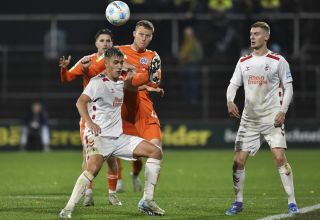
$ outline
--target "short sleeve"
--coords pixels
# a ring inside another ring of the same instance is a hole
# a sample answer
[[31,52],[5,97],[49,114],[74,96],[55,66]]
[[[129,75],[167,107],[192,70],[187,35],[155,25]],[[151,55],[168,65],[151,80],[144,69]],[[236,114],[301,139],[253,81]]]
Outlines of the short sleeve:
[[284,84],[289,83],[293,81],[289,65],[287,61],[283,58],[281,58],[280,61],[278,69],[278,73],[281,81],[283,85]]
[[241,71],[240,60],[239,60],[236,66],[235,70],[231,79],[230,82],[231,83],[238,86],[242,86],[243,84],[242,74]]
[[89,83],[84,90],[83,93],[84,94],[90,97],[91,100],[94,100],[100,97],[101,96],[102,86],[103,81],[101,79],[93,78],[89,81]]

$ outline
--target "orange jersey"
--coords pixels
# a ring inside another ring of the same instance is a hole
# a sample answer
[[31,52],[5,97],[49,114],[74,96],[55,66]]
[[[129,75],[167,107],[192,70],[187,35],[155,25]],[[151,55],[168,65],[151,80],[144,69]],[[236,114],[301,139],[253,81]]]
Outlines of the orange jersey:
[[[160,124],[159,120],[154,109],[153,104],[149,96],[148,91],[144,90],[136,92],[125,92],[130,94],[125,95],[124,103],[122,110],[122,118],[125,120],[137,122],[142,119],[151,123],[155,123]],[[146,50],[143,52],[137,52],[131,48],[131,44],[117,47],[124,53],[125,62],[133,66],[135,72],[140,73],[146,73],[149,67],[151,59],[156,55],[156,52],[150,50]],[[141,133],[141,131],[138,132]]]
[[105,68],[105,60],[103,55],[100,56],[96,53],[93,54],[89,55],[91,60],[91,64],[88,72],[84,74],[82,70],[82,65],[80,60],[71,68],[68,70],[64,68],[61,68],[60,74],[62,83],[63,82],[68,82],[72,81],[78,77],[82,76],[83,78],[83,88],[85,88],[89,82],[91,78],[97,75],[102,72]]

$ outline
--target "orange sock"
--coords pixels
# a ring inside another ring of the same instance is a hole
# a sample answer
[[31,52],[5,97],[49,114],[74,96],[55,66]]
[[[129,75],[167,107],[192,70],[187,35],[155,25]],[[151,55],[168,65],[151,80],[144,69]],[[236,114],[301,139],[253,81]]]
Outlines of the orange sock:
[[116,187],[118,178],[117,174],[116,174],[109,170],[107,174],[108,183],[109,191],[110,193],[110,191],[114,192],[116,191]]
[[118,172],[118,176],[117,174],[118,178],[118,179],[122,179],[122,164],[121,159],[119,159],[117,158]]
[[138,176],[141,170],[142,170],[142,166],[143,160],[142,158],[138,158],[137,160],[132,162],[132,173],[134,176]]

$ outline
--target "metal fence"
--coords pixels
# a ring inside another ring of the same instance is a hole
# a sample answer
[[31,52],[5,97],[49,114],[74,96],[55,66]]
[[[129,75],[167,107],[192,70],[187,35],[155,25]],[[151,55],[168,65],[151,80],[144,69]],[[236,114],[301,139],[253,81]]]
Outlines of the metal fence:
[[[155,95],[155,104],[161,118],[171,120],[192,119],[205,121],[227,117],[225,103],[225,92],[236,63],[236,58],[229,58],[227,62],[211,61],[209,55],[197,72],[197,79],[198,103],[189,103],[184,98],[185,94],[183,88],[185,80],[181,73],[180,68],[173,60],[178,56],[181,28],[191,22],[200,27],[211,27],[212,22],[216,22],[222,19],[241,24],[255,20],[267,19],[276,24],[287,27],[289,31],[287,35],[292,36],[288,41],[290,51],[286,54],[290,62],[294,79],[294,101],[289,112],[291,118],[299,118],[320,119],[320,69],[318,61],[320,57],[320,48],[317,42],[305,40],[307,34],[304,28],[311,22],[316,25],[320,20],[320,13],[278,14],[266,14],[252,15],[250,19],[245,14],[226,14],[223,19],[212,14],[196,14],[191,19],[185,14],[162,14],[133,14],[131,20],[127,26],[118,28],[110,27],[116,34],[116,43],[123,44],[132,42],[130,37],[135,21],[142,19],[149,19],[155,22],[158,37],[154,39],[151,47],[159,51],[163,58],[163,65],[164,79],[162,85],[166,91],[166,97],[161,99]],[[46,104],[52,118],[77,118],[78,115],[74,106],[75,101],[81,90],[81,84],[80,80],[65,86],[60,83],[57,56],[63,54],[72,54],[74,62],[83,55],[95,51],[92,45],[92,37],[97,29],[107,25],[104,16],[99,14],[82,14],[30,15],[21,14],[17,15],[0,15],[0,26],[3,31],[0,48],[1,90],[0,101],[1,105],[0,118],[18,118],[29,103],[35,99],[42,99]],[[63,48],[59,48],[59,30],[64,30],[68,37]],[[45,35],[49,35],[49,51],[57,53],[50,56],[45,45]],[[240,107],[244,100],[238,99]],[[201,35],[207,35],[202,31]],[[283,33],[271,33],[275,35]],[[210,54],[214,57],[218,55]]]

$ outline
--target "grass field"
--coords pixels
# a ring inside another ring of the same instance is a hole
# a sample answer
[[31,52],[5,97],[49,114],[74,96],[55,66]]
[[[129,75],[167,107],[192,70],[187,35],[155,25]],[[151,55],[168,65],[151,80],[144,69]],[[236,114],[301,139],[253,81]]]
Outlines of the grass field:
[[[225,216],[224,213],[233,201],[233,195],[231,173],[232,151],[167,151],[163,162],[160,179],[156,193],[156,200],[160,206],[166,210],[166,215],[162,217],[153,217],[153,219],[242,219],[251,220],[287,212],[287,199],[281,184],[280,178],[272,159],[270,151],[261,151],[248,161],[246,171],[245,200],[245,208],[243,212],[235,216]],[[76,179],[80,172],[81,152],[27,153],[2,153],[0,155],[0,164],[1,168],[0,177],[0,220],[10,219],[14,220],[29,219],[56,219],[59,212],[64,206],[68,199]],[[124,206],[116,207],[107,205],[105,177],[105,166],[95,181],[95,207],[85,207],[79,204],[73,215],[74,219],[150,219],[137,211],[137,204],[142,194],[133,193],[132,185],[129,178],[130,164],[124,161],[124,178],[126,192],[119,194]],[[320,204],[320,150],[292,150],[287,152],[294,173],[296,197],[300,208]],[[320,210],[300,215],[290,219],[320,219]]]

